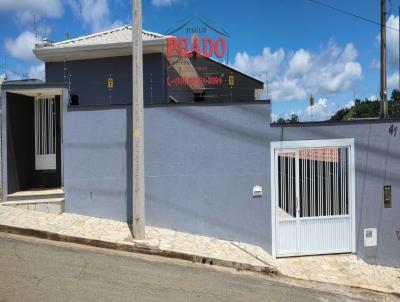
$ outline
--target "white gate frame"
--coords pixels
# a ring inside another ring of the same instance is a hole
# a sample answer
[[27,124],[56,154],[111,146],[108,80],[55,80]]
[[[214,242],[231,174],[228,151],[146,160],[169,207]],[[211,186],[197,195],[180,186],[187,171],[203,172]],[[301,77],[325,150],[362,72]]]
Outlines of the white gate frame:
[[346,138],[344,139],[307,140],[291,141],[283,141],[271,142],[270,156],[271,178],[271,207],[272,251],[273,258],[277,256],[276,243],[276,227],[277,219],[276,215],[277,211],[276,184],[277,177],[277,170],[275,164],[275,151],[278,149],[287,149],[310,148],[337,147],[349,147],[349,201],[351,205],[349,208],[350,212],[352,233],[351,248],[351,253],[356,253],[356,228],[355,213],[356,209],[355,204],[355,157],[354,138]]
[[[35,170],[56,170],[57,166],[56,161],[57,163],[57,125],[56,110],[57,106],[55,96],[38,96],[34,98],[34,117],[35,139]],[[48,119],[48,124],[43,125],[47,117]],[[42,153],[38,153],[40,149]]]

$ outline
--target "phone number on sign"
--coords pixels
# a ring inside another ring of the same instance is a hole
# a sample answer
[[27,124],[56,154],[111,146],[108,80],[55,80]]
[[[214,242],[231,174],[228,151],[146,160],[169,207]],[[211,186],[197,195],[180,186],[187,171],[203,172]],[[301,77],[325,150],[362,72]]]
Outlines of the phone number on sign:
[[198,84],[209,85],[221,85],[222,83],[222,77],[217,77],[213,76],[215,77],[177,77],[173,78],[167,77],[167,82],[168,86],[177,85],[194,85]]

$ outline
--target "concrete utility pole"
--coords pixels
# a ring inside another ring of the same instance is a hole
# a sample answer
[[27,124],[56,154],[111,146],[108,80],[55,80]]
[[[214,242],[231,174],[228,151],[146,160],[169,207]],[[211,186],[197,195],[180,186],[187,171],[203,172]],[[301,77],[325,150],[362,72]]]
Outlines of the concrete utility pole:
[[133,90],[132,111],[133,131],[132,135],[133,163],[133,175],[132,179],[133,183],[133,234],[136,239],[145,239],[145,197],[144,174],[144,133],[143,129],[144,123],[143,88],[143,71],[142,26],[142,0],[133,0],[132,5],[133,20],[132,31],[132,72]]
[[380,114],[381,118],[387,119],[388,117],[387,91],[387,80],[386,73],[387,75],[386,66],[386,0],[381,0],[381,39],[380,65],[380,84],[381,92],[380,90],[381,102],[381,110]]

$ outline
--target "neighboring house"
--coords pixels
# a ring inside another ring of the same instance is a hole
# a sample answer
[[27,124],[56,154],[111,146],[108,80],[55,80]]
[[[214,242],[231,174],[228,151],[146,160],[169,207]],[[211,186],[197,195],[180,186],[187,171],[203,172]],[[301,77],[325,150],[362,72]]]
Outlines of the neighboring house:
[[[144,67],[145,127],[146,224],[183,231],[256,244],[278,257],[287,256],[342,253],[355,253],[368,262],[400,267],[399,216],[400,143],[397,134],[398,121],[380,120],[344,122],[301,123],[289,125],[271,125],[269,101],[259,100],[261,82],[230,67],[208,58],[185,59],[167,58],[165,54],[166,36],[143,32]],[[2,86],[2,137],[4,204],[43,210],[43,203],[48,211],[68,212],[129,222],[132,218],[132,151],[130,27],[123,28],[62,42],[38,46],[34,51],[37,57],[46,63],[46,83],[30,85],[8,84]],[[212,75],[217,77],[216,81],[195,81],[182,84],[180,78],[202,78]]]
[[[46,63],[46,83],[50,84],[69,83],[70,94],[78,96],[80,105],[113,105],[130,104],[132,97],[132,90],[131,79],[132,71],[131,48],[131,29],[129,25],[113,30],[56,43],[42,45],[35,48],[34,52],[38,58]],[[143,31],[144,98],[145,104],[164,104],[172,102],[185,103],[204,100],[217,102],[226,101],[255,101],[256,90],[263,90],[263,82],[242,73],[228,66],[211,59],[195,56],[189,59],[179,58],[177,53],[172,57],[167,57],[167,37],[151,32]],[[191,79],[201,78],[205,77],[217,80],[217,83],[182,83],[182,78]],[[107,84],[110,77],[113,81],[113,89],[109,90]],[[229,85],[229,75],[234,77],[234,85]]]

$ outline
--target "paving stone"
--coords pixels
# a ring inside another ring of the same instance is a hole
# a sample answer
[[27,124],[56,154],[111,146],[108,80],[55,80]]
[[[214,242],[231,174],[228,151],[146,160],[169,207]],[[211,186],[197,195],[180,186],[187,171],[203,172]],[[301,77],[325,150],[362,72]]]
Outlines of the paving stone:
[[110,220],[65,213],[58,215],[54,213],[31,211],[24,209],[0,205],[0,225],[28,228],[41,230],[67,236],[127,245],[145,248],[158,249],[162,251],[183,253],[206,258],[210,258],[256,266],[276,267],[281,274],[300,279],[334,283],[388,292],[400,293],[400,269],[369,264],[360,259],[355,255],[329,255],[283,258],[275,259],[262,248],[254,245],[238,242],[217,239],[204,236],[179,232],[172,230],[147,226],[145,240],[134,240],[128,223]]

